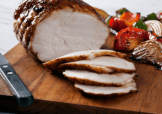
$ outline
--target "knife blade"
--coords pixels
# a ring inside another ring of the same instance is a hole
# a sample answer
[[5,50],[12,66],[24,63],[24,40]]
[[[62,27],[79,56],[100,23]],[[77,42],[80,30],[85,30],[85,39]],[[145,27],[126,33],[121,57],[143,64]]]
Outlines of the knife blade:
[[16,99],[18,103],[21,107],[26,107],[32,105],[34,101],[34,99],[31,93],[27,88],[23,82],[16,73],[9,63],[9,62],[0,52],[0,74],[4,81],[7,85],[12,93]]

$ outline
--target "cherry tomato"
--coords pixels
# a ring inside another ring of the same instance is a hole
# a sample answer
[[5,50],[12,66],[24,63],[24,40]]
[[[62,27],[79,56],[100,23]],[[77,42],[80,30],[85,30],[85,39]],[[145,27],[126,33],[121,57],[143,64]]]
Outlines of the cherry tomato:
[[141,42],[145,40],[149,40],[149,37],[148,32],[142,29],[130,27],[123,29],[122,30],[118,32],[117,36],[115,37],[114,44],[114,49],[117,50],[129,51],[133,49]]

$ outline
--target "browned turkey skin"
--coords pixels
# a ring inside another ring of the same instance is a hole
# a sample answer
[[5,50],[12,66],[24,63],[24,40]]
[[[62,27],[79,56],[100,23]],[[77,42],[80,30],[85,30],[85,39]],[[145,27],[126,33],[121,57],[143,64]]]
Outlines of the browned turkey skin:
[[[106,48],[105,44],[106,44],[109,34],[109,29],[107,25],[101,17],[94,8],[89,5],[81,0],[26,0],[15,10],[14,17],[15,20],[14,25],[14,31],[17,38],[24,47],[29,50],[41,61],[45,62],[54,59],[58,57],[75,51],[96,49]],[[72,43],[76,45],[74,47],[70,47]]]

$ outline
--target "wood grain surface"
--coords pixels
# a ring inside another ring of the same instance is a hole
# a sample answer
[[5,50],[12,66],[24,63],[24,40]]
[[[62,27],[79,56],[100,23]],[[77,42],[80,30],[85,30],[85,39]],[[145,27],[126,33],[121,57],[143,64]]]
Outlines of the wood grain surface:
[[[1,77],[0,80],[0,111],[10,112],[29,113],[45,113],[76,114],[116,114],[121,113],[125,114],[150,113],[162,113],[162,82],[162,71],[156,70],[154,66],[149,65],[140,63],[135,63],[137,69],[136,72],[139,76],[137,78],[138,92],[126,94],[127,95],[109,97],[105,98],[94,98],[88,97],[83,95],[73,87],[73,83],[61,75],[59,74],[52,74],[45,69],[41,63],[37,61],[33,58],[28,53],[20,44],[13,48],[18,42],[14,35],[13,28],[13,15],[14,11],[22,0],[8,0],[1,2],[0,8],[0,36],[1,34],[0,43],[0,51],[2,54],[6,53],[5,56],[9,61],[12,66],[16,71],[19,76],[32,93],[35,100],[33,105],[25,108],[19,106]],[[83,0],[86,2],[105,11],[110,15],[114,15],[116,10],[124,7],[128,9],[133,12],[141,12],[141,14],[145,16],[153,12],[157,13],[157,12],[161,10],[161,0],[152,1],[144,0],[139,0],[133,1],[127,0],[123,1],[119,0],[115,0],[107,2],[107,0],[96,1],[88,0]],[[146,3],[146,5],[142,5]],[[108,42],[112,42],[112,40]]]
[[126,94],[125,95],[101,98],[90,97],[83,95],[78,91],[74,88],[72,81],[71,82],[60,74],[56,74],[48,72],[40,62],[36,60],[19,44],[11,50],[4,56],[9,60],[11,65],[15,70],[19,76],[32,93],[35,100],[33,105],[25,108],[20,107],[16,102],[13,96],[4,82],[0,77],[0,110],[4,111],[9,110],[13,112],[30,113],[71,113],[82,113],[86,114],[111,113],[132,113],[130,114],[137,113],[162,113],[162,96],[161,98],[162,90],[162,71],[154,69],[156,67],[146,64],[138,63],[134,62],[137,69],[136,72],[139,76],[135,79],[137,80],[138,92]]

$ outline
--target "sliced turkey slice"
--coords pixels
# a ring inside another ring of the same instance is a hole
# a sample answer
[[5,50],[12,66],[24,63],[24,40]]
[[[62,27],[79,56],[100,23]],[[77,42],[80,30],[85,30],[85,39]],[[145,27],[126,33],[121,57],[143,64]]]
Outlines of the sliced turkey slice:
[[63,75],[68,78],[68,79],[77,83],[85,84],[90,85],[111,85],[118,86],[125,85],[127,83],[132,82],[135,75],[135,73],[130,74],[126,73],[122,73],[108,74],[100,74],[88,71],[82,70],[65,70],[65,72],[63,72]]
[[46,67],[46,68],[52,71],[57,69],[58,66],[63,63],[72,62],[80,60],[89,60],[99,56],[108,55],[116,56],[121,58],[125,58],[126,56],[126,54],[125,54],[111,50],[88,50],[84,51],[79,51],[75,52],[59,57],[48,62],[42,64]]
[[62,64],[58,67],[58,70],[73,69],[82,69],[82,70],[84,69],[92,71],[99,73],[104,73],[121,72],[126,72],[133,73],[135,70],[136,69],[134,64],[133,63],[121,58],[110,56],[100,56],[102,57],[97,57],[93,59],[89,60],[84,60],[73,62],[66,63]]
[[14,25],[14,31],[17,38],[25,48],[29,50],[32,54],[42,62],[46,62],[64,55],[72,52],[84,50],[89,50],[96,49],[107,48],[108,40],[110,32],[108,25],[104,21],[94,8],[89,5],[81,0],[26,0],[15,10],[14,17],[15,20]]
[[100,86],[84,85],[76,83],[74,86],[76,87],[74,88],[76,88],[83,93],[88,95],[99,96],[103,96],[116,95],[125,94],[133,91],[137,91],[136,83],[134,81],[132,82],[126,84],[126,85],[118,87],[108,86]]

